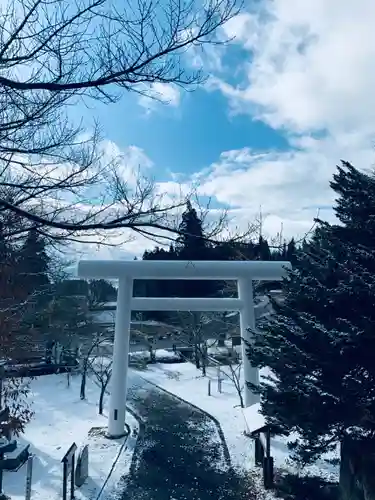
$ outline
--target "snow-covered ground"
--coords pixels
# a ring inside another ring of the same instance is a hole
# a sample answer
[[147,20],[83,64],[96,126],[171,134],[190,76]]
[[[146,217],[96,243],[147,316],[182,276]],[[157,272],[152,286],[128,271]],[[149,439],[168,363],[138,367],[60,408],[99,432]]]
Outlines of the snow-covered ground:
[[[92,428],[101,428],[107,425],[106,411],[103,416],[98,415],[99,387],[88,379],[86,390],[86,400],[81,401],[79,396],[80,380],[79,376],[72,376],[68,387],[66,374],[43,376],[32,380],[30,398],[33,403],[32,408],[35,414],[32,420],[27,426],[24,434],[17,439],[19,447],[30,444],[30,452],[34,455],[31,500],[60,500],[62,496],[62,465],[61,460],[73,442],[79,447],[85,444],[89,444],[89,478],[83,486],[76,490],[76,499],[96,499],[104,486],[106,492],[112,490],[125,472],[123,464],[130,464],[135,438],[129,438],[124,451],[123,446],[125,439],[109,440],[100,435],[87,435]],[[4,471],[3,491],[14,500],[25,499],[26,464],[16,472]],[[127,422],[132,430],[137,429],[138,425],[136,421],[131,415],[127,413]],[[122,452],[129,455],[129,459],[121,459],[121,466],[116,467],[117,459]]]
[[[234,465],[243,468],[250,469],[254,468],[254,451],[252,439],[245,436],[244,432],[248,426],[245,415],[245,411],[239,405],[239,397],[231,379],[222,373],[222,392],[218,393],[217,374],[217,368],[209,367],[207,377],[202,377],[201,372],[191,363],[182,363],[177,365],[169,364],[162,364],[148,365],[147,370],[140,372],[142,376],[167,390],[201,408],[209,413],[219,421],[225,436]],[[275,437],[272,441],[272,455],[275,461],[275,467],[297,472],[296,466],[290,462],[287,444],[287,438]],[[328,463],[324,460],[321,460],[314,465],[303,470],[304,474],[319,475],[333,481],[338,479],[338,466]],[[208,395],[208,380],[211,380],[211,396]],[[338,458],[338,452],[325,458]],[[261,376],[267,374],[267,371],[261,371]],[[224,372],[229,372],[229,368],[223,368]]]
[[[62,485],[62,468],[61,459],[74,441],[80,447],[85,444],[89,444],[89,479],[81,488],[76,490],[76,499],[81,500],[97,499],[103,487],[106,499],[116,490],[116,485],[121,484],[120,479],[126,472],[126,464],[130,465],[132,453],[135,443],[135,433],[128,439],[125,450],[123,446],[124,440],[108,440],[102,435],[88,432],[93,428],[104,428],[107,423],[106,410],[103,416],[98,415],[99,388],[91,379],[87,381],[86,400],[81,401],[79,397],[80,378],[72,375],[69,388],[66,374],[39,377],[31,381],[31,398],[35,415],[26,428],[25,434],[18,438],[19,447],[30,444],[30,450],[34,455],[32,487],[32,500],[61,499]],[[234,465],[249,470],[254,470],[254,454],[253,441],[244,435],[249,423],[246,419],[247,410],[240,409],[239,398],[231,378],[226,375],[230,368],[221,368],[222,382],[222,393],[218,392],[217,375],[217,368],[208,367],[208,376],[204,378],[192,363],[165,364],[157,363],[142,371],[130,370],[135,375],[141,376],[199,407],[211,414],[219,421],[225,436]],[[14,500],[24,499],[26,476],[26,464],[18,472],[4,471],[4,491]],[[272,451],[276,467],[291,470],[293,468],[288,459],[289,455],[285,438],[277,438],[272,440]],[[318,474],[332,480],[338,478],[338,467],[321,460],[303,473]],[[139,427],[134,418],[127,412],[127,423],[134,432]],[[211,380],[211,396],[208,395],[208,380]],[[173,353],[161,351],[160,355],[166,356]],[[329,458],[339,458],[334,455]],[[121,460],[117,460],[121,453]]]

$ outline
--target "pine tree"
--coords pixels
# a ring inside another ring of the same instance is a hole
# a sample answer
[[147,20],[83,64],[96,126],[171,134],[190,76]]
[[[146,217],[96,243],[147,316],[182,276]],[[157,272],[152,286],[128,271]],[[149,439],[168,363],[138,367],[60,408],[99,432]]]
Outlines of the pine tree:
[[[191,262],[194,266],[193,262],[199,260],[211,260],[213,253],[211,246],[205,237],[203,223],[189,200],[186,205],[186,209],[182,216],[182,220],[179,226],[180,235],[176,241],[176,255],[179,260],[185,260]],[[212,296],[215,292],[218,284],[208,280],[201,281],[195,280],[187,280],[182,282],[176,281],[179,291],[179,296],[184,297],[205,297]]]
[[258,248],[258,254],[259,260],[262,260],[267,261],[271,260],[271,252],[267,240],[261,236],[259,237]]
[[182,219],[179,228],[180,235],[177,239],[176,243],[176,247],[179,258],[183,260],[199,260],[205,257],[207,253],[208,244],[204,236],[203,221],[198,217],[199,216],[189,200],[186,205],[186,210],[182,215]]
[[[178,289],[176,285],[176,280],[135,280],[133,291],[135,297],[169,297],[178,296]],[[172,244],[168,250],[158,247],[156,247],[151,251],[146,250],[141,258],[144,260],[174,260],[177,256]],[[165,311],[147,311],[141,314],[144,319],[150,319],[164,322],[169,320],[169,312]]]
[[294,267],[283,284],[285,302],[281,304],[273,303],[275,311],[273,318],[264,320],[248,353],[253,364],[271,369],[271,377],[259,387],[263,395],[262,410],[268,421],[288,433],[296,431],[300,437],[293,443],[294,456],[306,464],[348,438],[361,444],[363,454],[369,445],[374,450],[375,432],[375,365],[373,358],[375,345],[375,176],[360,172],[347,163],[343,163],[334,176],[331,186],[338,196],[335,212],[341,224],[331,225],[320,221],[310,242],[305,242],[297,255]]
[[48,275],[49,267],[49,258],[46,251],[46,245],[43,239],[35,229],[31,229],[28,233],[25,241],[20,251],[19,260],[19,273],[22,285],[27,294],[31,295],[37,292],[38,296],[45,295],[49,288],[50,280]]
[[296,244],[294,238],[292,238],[287,245],[285,255],[285,260],[286,260],[292,263],[292,265],[294,265],[296,260],[297,250]]

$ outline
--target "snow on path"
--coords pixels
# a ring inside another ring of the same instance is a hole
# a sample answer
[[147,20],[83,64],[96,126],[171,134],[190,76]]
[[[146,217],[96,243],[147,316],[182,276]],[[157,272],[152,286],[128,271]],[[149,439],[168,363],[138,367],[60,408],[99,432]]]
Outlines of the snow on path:
[[[249,468],[249,460],[251,464],[254,453],[252,440],[244,436],[245,422],[241,408],[234,406],[239,405],[239,400],[229,379],[224,379],[222,383],[222,393],[218,394],[216,376],[217,370],[213,368],[208,368],[208,377],[203,377],[192,363],[182,363],[177,365],[165,364],[149,365],[146,371],[139,372],[141,376],[151,381],[211,414],[219,421],[225,436],[234,466]],[[208,382],[211,378],[211,396],[208,396]]]
[[255,499],[255,494],[249,488],[244,476],[232,471],[221,436],[214,421],[203,412],[165,392],[143,379],[140,383],[130,383],[128,394],[128,404],[136,410],[144,424],[135,449],[134,460],[124,486],[122,500],[178,500],[209,500],[213,498],[223,500],[248,500]]
[[[254,468],[254,451],[253,440],[243,435],[247,427],[244,411],[239,405],[239,398],[231,380],[224,375],[222,385],[222,393],[218,393],[217,382],[217,368],[209,367],[207,371],[207,377],[202,377],[201,372],[191,363],[183,363],[178,365],[168,364],[161,364],[149,365],[145,371],[136,373],[206,411],[219,421],[225,436],[233,464],[241,468],[250,469]],[[272,454],[274,458],[276,467],[291,471],[298,472],[296,466],[290,462],[287,438],[277,436],[272,441]],[[319,475],[328,480],[338,481],[339,468],[337,464],[328,463],[324,460],[320,460],[315,464],[304,469],[304,474]],[[339,456],[337,451],[326,457],[337,460]],[[208,396],[208,382],[211,378],[211,396]],[[268,374],[268,369],[261,370],[261,377]],[[222,370],[229,370],[223,366]]]

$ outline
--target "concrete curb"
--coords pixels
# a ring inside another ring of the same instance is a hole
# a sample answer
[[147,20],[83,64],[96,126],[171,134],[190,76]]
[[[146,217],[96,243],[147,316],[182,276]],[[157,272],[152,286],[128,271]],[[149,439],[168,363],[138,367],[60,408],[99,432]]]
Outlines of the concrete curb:
[[[94,498],[94,500],[99,500],[102,494],[105,489],[112,474],[122,454],[126,451],[129,438],[133,437],[129,425],[125,423],[128,433],[124,442],[121,446],[113,462],[109,472],[103,484],[98,493]],[[138,423],[138,435],[134,436],[135,444],[144,427],[142,420],[138,414],[133,410],[126,406],[126,411],[128,411]],[[110,395],[109,389],[106,389],[105,392],[106,395]],[[100,386],[95,380],[91,379],[99,388]],[[133,463],[133,459],[132,459],[130,467],[131,470]]]
[[[139,427],[139,432],[137,438],[142,434],[145,428],[145,424],[142,419],[139,418],[134,411],[127,407],[127,409],[133,416],[133,417],[137,419]],[[137,466],[137,462],[134,458],[134,452],[133,454],[129,470],[129,473],[126,481],[129,479],[134,472]]]
[[99,499],[108,483],[109,480],[120,457],[124,451],[125,451],[128,440],[131,434],[131,430],[128,424],[125,423],[125,427],[127,428],[128,432],[126,438],[120,448],[113,462],[109,472],[106,478],[95,499],[95,500],[99,500]]
[[214,422],[218,433],[222,443],[224,455],[225,460],[229,469],[233,469],[229,450],[226,442],[225,437],[220,424],[218,420],[210,414],[204,410],[167,390],[153,382],[139,375],[142,379],[175,399],[190,406],[201,413]]

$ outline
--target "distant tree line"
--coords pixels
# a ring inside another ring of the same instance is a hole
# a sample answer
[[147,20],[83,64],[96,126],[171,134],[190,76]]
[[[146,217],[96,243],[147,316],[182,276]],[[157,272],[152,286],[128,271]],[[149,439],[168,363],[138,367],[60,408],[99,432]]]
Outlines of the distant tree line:
[[[294,262],[297,250],[297,246],[293,238],[276,248],[271,248],[266,238],[260,235],[257,240],[241,241],[218,242],[212,243],[205,232],[204,222],[190,202],[186,202],[186,209],[182,215],[179,227],[179,236],[167,249],[157,246],[152,251],[146,250],[142,256],[142,260],[184,260],[193,262],[200,260],[264,260],[268,261],[286,260]],[[136,280],[134,286],[134,296],[161,297],[212,297],[221,295],[226,286],[225,282],[210,280]],[[144,313],[143,317],[151,319],[166,320],[170,316],[168,312],[158,311]]]

